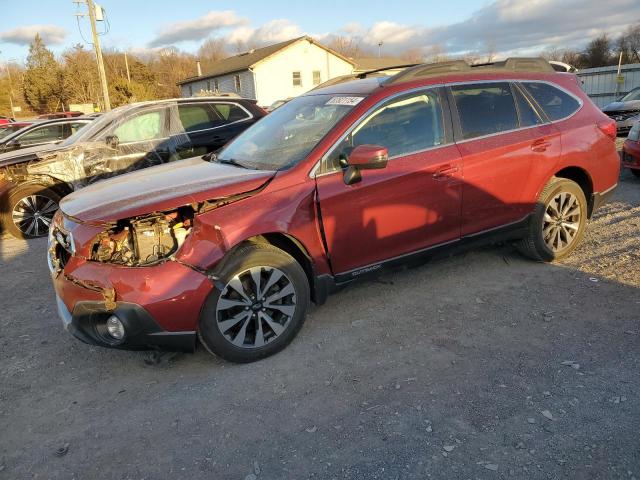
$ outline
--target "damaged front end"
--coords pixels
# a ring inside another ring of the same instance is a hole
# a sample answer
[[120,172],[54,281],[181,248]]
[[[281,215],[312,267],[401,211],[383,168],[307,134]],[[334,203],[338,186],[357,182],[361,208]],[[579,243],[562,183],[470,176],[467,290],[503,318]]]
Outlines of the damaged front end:
[[166,213],[155,213],[117,222],[113,227],[99,234],[90,247],[89,260],[105,263],[127,266],[149,266],[165,260],[172,257],[183,244],[193,225],[194,212],[191,207],[184,207],[175,211]]

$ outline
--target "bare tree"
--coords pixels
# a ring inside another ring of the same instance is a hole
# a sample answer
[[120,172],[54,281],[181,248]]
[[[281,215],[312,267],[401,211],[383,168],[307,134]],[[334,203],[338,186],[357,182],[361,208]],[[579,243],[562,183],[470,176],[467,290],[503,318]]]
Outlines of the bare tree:
[[640,62],[640,24],[629,26],[621,36],[616,40],[616,53],[622,52],[623,56],[623,63],[631,63]]
[[415,48],[411,48],[407,50],[400,55],[400,58],[407,61],[409,63],[421,63],[425,62],[425,56],[422,48],[416,47]]
[[443,47],[439,44],[434,44],[428,47],[424,53],[424,58],[427,63],[434,63],[446,61],[450,59],[446,53]]
[[228,57],[230,55],[227,51],[226,46],[222,40],[217,38],[209,38],[198,48],[197,56],[205,70],[218,61]]
[[346,57],[350,58],[354,58],[367,56],[368,52],[365,51],[353,37],[340,36],[336,36],[331,39],[328,45],[331,49],[337,52]]

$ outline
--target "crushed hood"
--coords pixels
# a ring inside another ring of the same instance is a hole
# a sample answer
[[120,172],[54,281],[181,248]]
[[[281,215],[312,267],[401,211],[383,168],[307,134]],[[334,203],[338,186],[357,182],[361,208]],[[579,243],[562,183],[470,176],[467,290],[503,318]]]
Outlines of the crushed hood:
[[205,161],[197,157],[136,171],[98,182],[71,194],[64,198],[60,205],[61,209],[65,214],[81,221],[92,222],[109,222],[154,212],[170,210],[184,205],[222,198],[251,191],[262,186],[275,175],[276,171],[249,170],[234,166]]
[[0,154],[0,168],[39,159],[41,155],[56,151],[61,149],[60,144],[45,144],[21,149],[3,153]]
[[603,108],[603,112],[627,111],[640,110],[640,100],[634,100],[636,101],[618,102],[614,102],[607,105]]

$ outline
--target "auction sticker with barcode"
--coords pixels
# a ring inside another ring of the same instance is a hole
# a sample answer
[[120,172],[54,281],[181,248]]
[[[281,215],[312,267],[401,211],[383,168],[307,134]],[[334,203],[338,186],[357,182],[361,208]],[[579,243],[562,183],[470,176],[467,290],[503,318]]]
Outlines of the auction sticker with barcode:
[[364,97],[342,96],[331,97],[333,98],[326,102],[326,105],[336,105],[353,106],[357,105],[361,101],[362,101]]

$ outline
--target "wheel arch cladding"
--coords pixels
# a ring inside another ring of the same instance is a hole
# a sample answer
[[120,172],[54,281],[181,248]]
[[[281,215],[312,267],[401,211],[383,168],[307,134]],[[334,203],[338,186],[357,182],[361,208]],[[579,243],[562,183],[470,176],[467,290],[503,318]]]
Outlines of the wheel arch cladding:
[[579,185],[583,192],[587,201],[587,217],[591,218],[593,207],[593,183],[591,178],[587,171],[580,167],[573,166],[564,168],[555,174],[556,177],[563,178],[573,181]]

